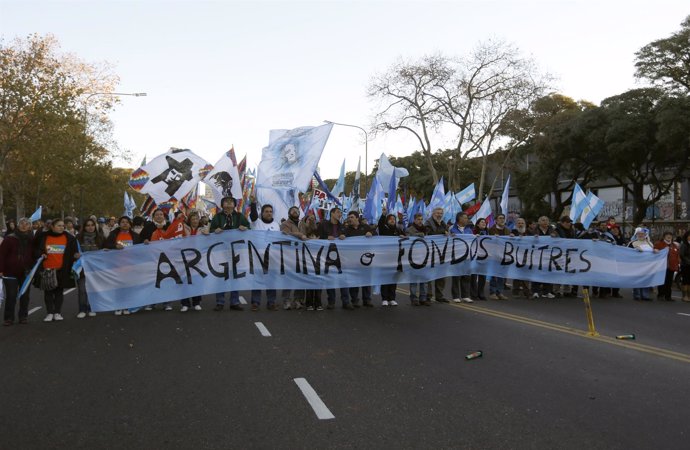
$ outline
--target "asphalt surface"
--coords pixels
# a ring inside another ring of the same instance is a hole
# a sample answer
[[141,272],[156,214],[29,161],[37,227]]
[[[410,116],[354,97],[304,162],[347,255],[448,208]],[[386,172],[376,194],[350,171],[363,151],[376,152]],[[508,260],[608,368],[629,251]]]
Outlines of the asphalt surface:
[[[212,311],[213,297],[204,297],[202,312],[141,311],[127,317],[101,313],[96,318],[76,319],[76,291],[67,294],[63,322],[43,323],[44,308],[31,313],[29,324],[0,328],[0,448],[330,448],[687,449],[690,441],[690,303],[677,302],[634,302],[624,289],[625,299],[593,299],[594,322],[601,337],[589,337],[582,299],[488,301],[459,306],[446,304],[412,307],[402,285],[398,307],[381,307],[377,295],[374,309],[310,311],[248,311]],[[321,421],[295,382],[304,377],[334,418]],[[43,305],[41,292],[33,290],[31,308]],[[618,341],[612,336],[635,333],[635,341]],[[484,356],[467,362],[464,356],[479,349]],[[254,322],[261,322],[272,336],[264,338]]]

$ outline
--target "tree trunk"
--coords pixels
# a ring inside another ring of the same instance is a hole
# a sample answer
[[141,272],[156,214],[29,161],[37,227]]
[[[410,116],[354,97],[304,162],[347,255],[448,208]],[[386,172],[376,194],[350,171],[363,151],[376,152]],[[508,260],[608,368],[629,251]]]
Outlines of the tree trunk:
[[24,195],[22,194],[16,194],[15,197],[17,218],[25,217],[25,208]]
[[0,183],[0,230],[5,229],[6,229],[6,224],[4,210],[4,190],[2,185]]
[[[488,163],[488,152],[483,158],[479,186],[477,198],[478,202],[483,202],[485,197],[483,192],[486,174],[486,171]],[[489,195],[490,197],[490,192]]]
[[642,223],[646,215],[647,203],[644,198],[643,193],[643,184],[639,183],[635,183],[632,185],[633,201],[634,208],[633,215],[633,226],[636,226]]

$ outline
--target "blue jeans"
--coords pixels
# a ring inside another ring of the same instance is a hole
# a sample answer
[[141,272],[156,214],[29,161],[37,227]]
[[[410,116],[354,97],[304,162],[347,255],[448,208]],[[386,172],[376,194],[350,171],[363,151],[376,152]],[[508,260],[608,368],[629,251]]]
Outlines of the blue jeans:
[[649,299],[650,297],[650,288],[648,287],[646,288],[634,288],[633,291],[633,298],[636,299]]
[[[267,289],[266,291],[267,305],[273,305],[276,301],[277,291],[272,289]],[[253,304],[260,305],[262,296],[261,294],[262,290],[251,290],[251,303]]]
[[[349,290],[348,288],[340,288],[340,292],[342,304],[345,305],[350,303]],[[335,305],[336,297],[336,289],[327,289],[327,298],[328,304]]]
[[490,294],[501,294],[504,284],[504,279],[499,277],[493,276],[492,276],[490,280]]
[[188,307],[192,306],[192,304],[195,306],[200,304],[202,297],[200,296],[195,296],[195,297],[184,299],[181,300],[181,305],[184,306]]
[[[427,282],[422,283],[412,283],[409,285],[410,295],[410,300],[413,301],[417,300],[422,301],[427,301]],[[417,297],[417,292],[419,286],[419,297]]]
[[[239,291],[231,291],[230,293],[229,291],[230,297],[230,305],[237,305],[240,303],[239,300]],[[221,292],[220,293],[216,293],[216,304],[219,305],[224,305],[225,303],[225,293]]]
[[[370,286],[361,286],[362,299],[364,303],[371,303],[371,292],[372,290]],[[349,292],[350,298],[352,303],[357,304],[359,301],[358,297],[359,293],[359,287],[349,288]]]

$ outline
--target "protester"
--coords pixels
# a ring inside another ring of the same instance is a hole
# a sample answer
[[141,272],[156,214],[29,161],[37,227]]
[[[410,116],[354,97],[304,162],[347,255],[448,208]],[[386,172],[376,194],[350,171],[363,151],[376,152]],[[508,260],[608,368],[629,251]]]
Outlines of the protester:
[[[194,210],[189,213],[185,230],[186,236],[205,235],[209,235],[209,228],[201,225],[200,216],[199,211]],[[200,296],[196,296],[191,298],[182,299],[180,312],[187,312],[191,306],[196,311],[202,311],[201,303],[202,297]]]
[[[244,231],[250,228],[250,224],[245,217],[235,210],[236,206],[236,200],[232,197],[224,197],[221,201],[221,208],[223,209],[214,216],[210,224],[210,232],[215,233],[220,233],[224,231],[236,229]],[[239,301],[239,291],[230,291],[229,293],[231,310],[242,311],[243,309]],[[222,311],[225,303],[225,292],[216,293],[216,305],[213,311]]]
[[[609,231],[614,239],[615,245],[622,246],[627,246],[628,242],[623,235],[619,226],[615,222],[615,218],[611,217],[609,219]],[[620,288],[611,288],[611,296],[614,298],[624,298],[620,293]],[[611,226],[611,219],[613,219],[613,223]]]
[[[275,232],[280,232],[280,225],[273,217],[273,207],[269,204],[262,205],[260,218],[258,215],[255,201],[251,201],[250,210],[251,228],[255,230]],[[277,291],[274,289],[266,289],[267,309],[271,311],[277,311],[276,299]],[[258,311],[261,301],[261,290],[251,290],[251,311]]]
[[[372,237],[375,231],[371,226],[360,223],[359,213],[354,211],[350,211],[347,216],[347,224],[344,229],[344,233],[346,237],[352,237],[359,236]],[[372,286],[361,286],[361,291],[363,306],[366,307],[374,307],[371,296]],[[354,287],[349,288],[349,294],[351,303],[355,308],[359,308],[359,295],[360,287]]]
[[[400,236],[401,234],[397,224],[397,217],[393,214],[386,214],[387,211],[385,207],[378,223],[378,234],[381,236]],[[397,284],[394,284],[381,285],[382,306],[398,306],[396,299]]]
[[[299,220],[300,212],[299,207],[293,206],[288,209],[288,219],[280,223],[280,231],[297,239],[306,240],[307,236],[301,231],[299,226],[300,222]],[[298,309],[302,307],[302,300],[306,300],[306,294],[304,290],[294,290],[295,299],[291,301],[292,290],[288,289],[283,289],[282,292],[283,305],[284,309],[289,309],[293,308]]]
[[[575,239],[577,235],[574,227],[572,221],[569,216],[562,216],[555,228],[556,235],[560,238],[565,239]],[[556,298],[565,297],[577,297],[578,286],[554,284],[552,287],[552,291]]]
[[[551,226],[549,218],[545,216],[541,216],[538,220],[537,226],[534,235],[538,237],[541,236],[558,237],[555,229]],[[538,297],[553,299],[555,296],[552,291],[552,284],[541,282],[532,282],[532,286],[533,298],[540,298]]]
[[7,228],[2,237],[6,237],[13,233],[14,233],[17,228],[14,219],[9,219],[6,223]]
[[[330,210],[330,219],[319,222],[319,238],[331,240],[340,239],[345,239],[344,228],[340,221],[342,217],[342,212],[340,208],[335,207]],[[354,306],[350,302],[349,288],[340,288],[340,292],[342,307],[347,310],[355,310]],[[327,294],[327,309],[334,309],[335,305],[336,294],[335,289],[331,288],[326,290]]]
[[[496,276],[491,276],[489,285],[490,299],[495,300],[506,300],[508,299],[502,292],[505,282],[504,278]],[[488,229],[488,234],[494,236],[510,236],[510,231],[506,225],[506,218],[504,214],[499,214],[496,218],[496,223]]]
[[47,232],[42,234],[37,247],[38,251],[35,257],[44,256],[42,264],[42,273],[36,276],[40,279],[48,276],[50,270],[55,272],[55,287],[44,289],[44,298],[47,314],[43,321],[47,322],[64,320],[61,313],[64,297],[64,289],[74,287],[74,281],[71,275],[71,271],[75,258],[79,257],[76,240],[73,236],[65,231],[64,220],[57,218],[52,221],[50,228]]
[[[419,283],[409,283],[410,297],[412,306],[418,306],[422,305],[427,306],[432,306],[427,296],[427,287],[428,283],[424,282]],[[426,226],[424,225],[423,214],[417,213],[413,216],[413,221],[404,232],[410,237],[419,237],[423,238],[427,232]]]
[[673,240],[673,233],[668,231],[663,233],[662,240],[658,241],[654,246],[654,249],[659,250],[668,249],[668,260],[664,284],[658,287],[657,301],[663,299],[667,301],[673,301],[672,294],[672,285],[674,273],[680,269],[680,245]]
[[[119,221],[118,227],[114,228],[106,239],[103,245],[103,248],[121,250],[141,243],[141,239],[139,235],[132,230],[132,220],[127,216],[122,216]],[[114,314],[118,316],[123,314],[127,315],[131,314],[129,309],[124,310],[115,310]]]
[[[448,225],[443,221],[444,209],[441,207],[437,207],[433,209],[431,217],[424,223],[427,230],[427,235],[449,235]],[[443,303],[447,303],[450,301],[444,297],[445,282],[445,278],[440,278],[433,281],[434,287],[434,297],[437,302]],[[431,282],[429,282],[428,289],[431,293]]]
[[[486,279],[486,275],[471,274],[470,285],[471,297],[475,300],[483,301],[487,300],[484,294]],[[473,232],[476,236],[484,236],[488,235],[487,222],[485,218],[477,218]]]
[[28,323],[29,288],[19,299],[19,313],[15,317],[15,308],[19,291],[35,261],[33,253],[33,241],[34,237],[31,231],[31,222],[25,218],[20,218],[16,226],[5,237],[0,244],[0,276],[2,280],[5,295],[4,310],[4,325],[9,326],[13,324],[16,318],[20,324]]
[[[457,275],[451,277],[451,296],[454,303],[459,303],[463,302],[468,303],[473,303],[470,286],[471,282],[471,275]],[[467,214],[463,212],[458,212],[456,216],[454,225],[450,228],[449,233],[456,235],[474,235],[473,228],[469,223],[469,219]]]
[[681,283],[682,299],[685,302],[690,302],[690,230],[684,233],[682,238],[679,252],[680,258]]
[[73,220],[71,217],[67,217],[64,219],[65,227],[65,231],[71,235],[76,237],[78,232],[75,228],[74,218]]
[[[98,228],[97,224],[93,219],[89,218],[84,221],[81,229],[77,236],[80,252],[81,254],[102,249],[103,248],[105,239]],[[77,281],[77,287],[79,311],[77,315],[77,319],[84,319],[87,315],[90,317],[96,316],[96,313],[91,311],[86,290],[85,275],[82,270]]]
[[[525,280],[513,280],[512,291],[512,295],[519,295],[520,293],[527,298],[530,298],[531,294],[529,284],[529,282]],[[524,218],[517,218],[515,228],[511,231],[511,235],[515,237],[520,237],[531,236],[527,227],[526,222]]]
[[[305,239],[319,239],[319,230],[316,223],[316,219],[313,213],[308,213],[303,220],[299,222],[299,231]],[[322,312],[323,308],[321,298],[321,289],[307,289],[305,292],[305,303],[307,311],[317,310]],[[292,213],[289,211],[289,216],[293,217]],[[286,228],[292,228],[289,224]],[[288,219],[287,223],[293,219]]]
[[[649,230],[645,228],[639,227],[635,229],[632,239],[628,245],[628,246],[635,249],[640,252],[658,252],[654,248],[649,236]],[[651,289],[648,287],[643,288],[633,288],[633,299],[643,301],[651,301],[650,293]]]

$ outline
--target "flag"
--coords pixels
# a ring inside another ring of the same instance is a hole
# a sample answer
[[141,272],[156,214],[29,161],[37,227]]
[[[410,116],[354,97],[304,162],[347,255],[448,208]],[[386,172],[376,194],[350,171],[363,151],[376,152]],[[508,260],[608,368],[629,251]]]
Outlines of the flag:
[[425,212],[425,218],[428,219],[431,215],[434,208],[439,207],[443,207],[445,202],[445,191],[443,182],[443,178],[442,176],[434,189],[431,199]]
[[131,197],[127,192],[124,192],[124,215],[130,218],[130,219],[133,218],[133,214],[134,210],[136,207],[136,205]]
[[147,217],[151,217],[151,216],[153,212],[157,207],[156,203],[155,202],[152,197],[148,196],[147,197],[144,202],[140,208],[140,211],[143,216]]
[[379,159],[378,168],[376,176],[379,180],[380,185],[384,187],[387,194],[389,194],[388,190],[391,185],[390,177],[394,176],[397,178],[395,186],[397,186],[399,179],[410,175],[406,168],[399,167],[397,168],[392,165],[384,153],[382,153]]
[[29,219],[32,223],[41,219],[42,213],[42,206],[39,206],[35,212],[31,215]]
[[575,183],[575,186],[573,190],[571,202],[570,212],[569,216],[572,221],[577,221],[580,217],[585,206],[585,202],[586,196],[581,188],[578,183]]
[[360,156],[358,163],[354,181],[351,195],[353,199],[352,206],[352,210],[359,211],[360,183],[360,174],[361,176],[360,170],[361,158]]
[[489,197],[487,197],[481,205],[481,206],[472,219],[472,222],[476,224],[477,220],[483,218],[487,220],[487,225],[493,221],[492,210]]
[[187,194],[180,200],[180,206],[187,214],[190,210],[195,208],[197,204],[198,194],[198,184]]
[[372,225],[377,223],[382,213],[382,201],[384,197],[384,191],[377,177],[375,177],[369,192],[367,196],[365,205],[363,211],[363,215],[368,221]]
[[476,198],[475,185],[472,183],[461,191],[455,194],[455,197],[460,205],[462,205]]
[[[237,168],[241,178],[245,175],[245,174],[247,166],[247,156],[245,155],[241,161],[237,164]],[[234,149],[230,149],[233,151],[233,155],[234,153]]]
[[132,172],[130,177],[129,184],[135,191],[150,195],[158,204],[171,200],[178,200],[186,194],[213,169],[211,165],[188,149],[172,149],[166,153],[158,156],[145,165]]
[[341,195],[344,191],[345,177],[345,158],[341,166],[339,177],[331,192],[332,192],[333,195],[337,197]]
[[222,198],[227,197],[231,197],[238,199],[242,197],[242,187],[240,175],[235,159],[234,149],[231,149],[223,154],[213,167],[213,169],[201,180],[211,189],[215,203],[220,207]]
[[390,184],[389,185],[387,195],[388,193],[387,209],[389,212],[395,207],[398,178],[394,175],[397,169],[393,169],[393,174],[389,180]]
[[603,207],[605,202],[599,198],[590,191],[589,191],[584,201],[584,206],[581,215],[580,220],[583,225],[585,229],[589,228],[590,224],[596,217]]
[[[72,275],[75,280],[78,280],[83,270],[81,256],[80,258],[76,260],[73,264],[71,271],[72,271]],[[77,253],[82,254],[82,252],[80,244],[78,240],[76,241],[77,247]]]
[[501,213],[507,216],[508,212],[509,188],[510,190],[510,175],[509,175],[505,185],[504,188],[500,203]]
[[339,199],[330,191],[328,189],[326,185],[321,178],[318,172],[316,172],[318,171],[314,172],[314,177],[317,181],[321,190],[325,193],[326,197],[335,203],[339,206],[341,206],[341,203]]
[[268,146],[263,149],[256,179],[256,195],[259,205],[271,204],[273,208],[274,216],[277,220],[287,218],[289,208],[299,204],[298,192],[306,192],[334,124],[330,123],[315,127],[302,127],[290,130],[271,130]]
[[41,256],[34,265],[29,273],[26,277],[18,293],[17,298],[21,298],[26,292],[28,290],[32,280],[39,266],[42,262],[45,256]]
[[461,211],[461,207],[457,200],[451,191],[445,194],[444,209],[444,215],[443,217],[445,222],[455,222],[456,214]]
[[146,165],[147,159],[146,155],[145,154],[140,165],[140,167],[142,167]]

